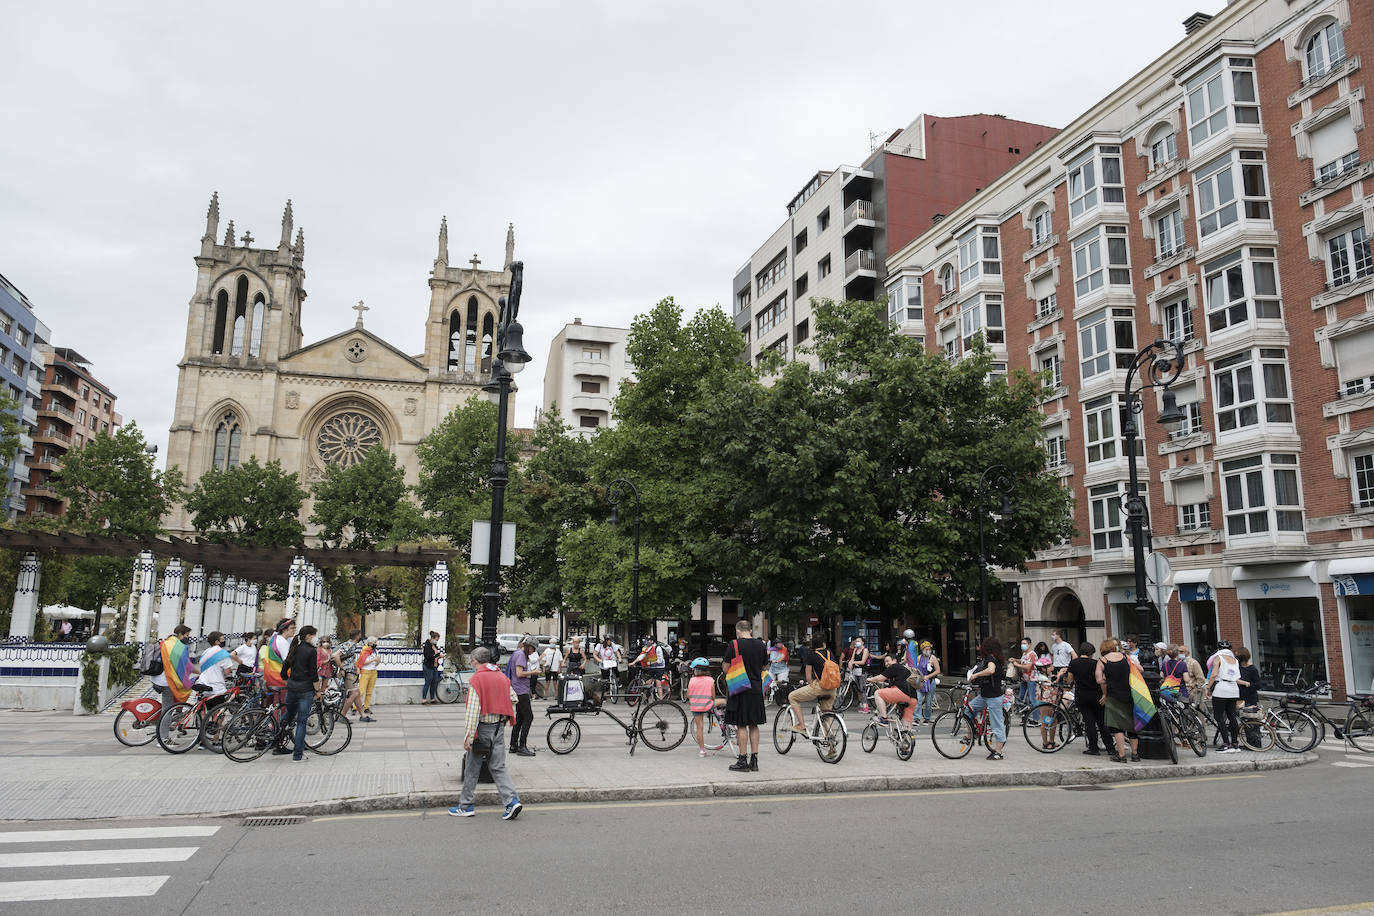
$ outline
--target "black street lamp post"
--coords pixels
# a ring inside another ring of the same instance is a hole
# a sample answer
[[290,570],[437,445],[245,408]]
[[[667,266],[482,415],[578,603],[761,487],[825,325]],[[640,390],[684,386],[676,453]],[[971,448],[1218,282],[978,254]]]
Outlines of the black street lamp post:
[[608,500],[612,508],[611,521],[613,525],[618,524],[618,508],[624,497],[627,488],[633,496],[635,503],[634,507],[633,532],[634,553],[632,571],[631,632],[631,646],[639,635],[639,608],[640,536],[640,523],[641,507],[639,491],[633,483],[623,478],[616,478],[608,491]]
[[1146,557],[1145,526],[1148,508],[1140,494],[1136,448],[1139,435],[1137,417],[1143,410],[1142,393],[1149,388],[1163,388],[1163,406],[1157,422],[1168,427],[1176,427],[1185,417],[1169,387],[1176,381],[1184,365],[1183,347],[1179,342],[1158,339],[1139,351],[1129,366],[1124,390],[1125,408],[1122,424],[1124,445],[1128,458],[1128,485],[1125,504],[1129,532],[1132,541],[1136,604],[1135,609],[1137,633],[1142,667],[1150,665],[1154,660],[1152,629],[1150,622],[1151,603],[1147,594],[1145,561]]
[[523,347],[523,327],[517,320],[523,277],[523,262],[517,261],[510,264],[511,278],[509,298],[500,298],[500,314],[497,332],[497,351],[491,363],[490,379],[483,387],[484,392],[495,394],[498,409],[496,449],[489,477],[492,493],[487,574],[483,597],[481,645],[495,649],[500,595],[500,567],[504,514],[504,499],[509,470],[506,457],[507,414],[514,373],[520,372],[532,357]]
[[984,533],[985,517],[987,513],[984,501],[989,490],[995,490],[999,492],[1001,500],[1001,514],[1004,518],[1011,513],[1009,494],[1012,484],[1008,469],[1005,465],[995,464],[985,469],[980,478],[977,489],[978,505],[978,560],[980,580],[980,602],[979,645],[991,635],[990,614],[988,587],[988,564],[985,547]]

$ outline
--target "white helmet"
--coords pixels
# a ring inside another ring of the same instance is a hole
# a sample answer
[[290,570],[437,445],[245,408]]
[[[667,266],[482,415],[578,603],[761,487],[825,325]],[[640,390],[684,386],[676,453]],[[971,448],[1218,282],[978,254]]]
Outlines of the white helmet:
[[910,640],[914,639],[915,635],[914,631],[909,628],[903,631],[903,639]]

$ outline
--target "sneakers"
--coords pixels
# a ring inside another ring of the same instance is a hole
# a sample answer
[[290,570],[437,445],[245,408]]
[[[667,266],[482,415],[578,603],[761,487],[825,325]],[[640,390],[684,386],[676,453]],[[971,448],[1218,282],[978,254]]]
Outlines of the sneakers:
[[365,714],[360,717],[359,721],[362,722],[372,723],[376,721],[370,714]]
[[1130,760],[1133,762],[1140,762],[1141,759],[1138,753],[1130,753]]
[[515,754],[522,757],[532,757],[536,756],[536,752],[528,747],[523,747],[516,749]]
[[1218,752],[1223,754],[1232,753],[1239,753],[1239,748],[1235,746],[1229,746],[1229,745],[1220,749]]
[[277,746],[272,751],[272,755],[285,755],[293,753],[293,749],[283,746]]
[[510,801],[505,807],[502,820],[512,820],[516,819],[524,807],[517,796]]
[[460,805],[448,808],[448,814],[452,816],[461,817],[470,817],[475,816],[475,806],[470,804],[468,805]]
[[704,758],[708,756],[706,749],[704,747],[699,749],[699,757]]

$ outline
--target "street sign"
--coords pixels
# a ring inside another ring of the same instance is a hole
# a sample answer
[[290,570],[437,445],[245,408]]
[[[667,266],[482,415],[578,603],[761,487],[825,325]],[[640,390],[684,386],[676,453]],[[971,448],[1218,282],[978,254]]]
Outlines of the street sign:
[[[484,566],[488,563],[490,546],[490,522],[486,520],[473,520],[472,528],[470,563],[473,565]],[[515,558],[515,545],[516,527],[515,523],[504,522],[502,526],[500,560],[500,566],[513,566]]]
[[1172,570],[1166,556],[1158,552],[1152,552],[1147,556],[1145,564],[1147,585],[1147,594],[1156,607],[1162,611],[1167,607],[1168,600],[1173,591],[1173,586],[1169,582],[1172,575]]

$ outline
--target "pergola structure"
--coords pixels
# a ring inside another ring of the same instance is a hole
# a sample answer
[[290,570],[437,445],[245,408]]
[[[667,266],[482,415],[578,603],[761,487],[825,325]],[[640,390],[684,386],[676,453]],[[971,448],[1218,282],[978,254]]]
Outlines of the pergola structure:
[[[186,623],[197,636],[216,630],[233,635],[245,635],[255,630],[260,582],[286,577],[285,615],[329,633],[337,626],[336,608],[321,571],[342,566],[392,566],[426,568],[423,628],[444,633],[447,615],[448,561],[458,551],[436,548],[342,549],[299,547],[273,548],[211,543],[171,537],[167,539],[8,530],[0,530],[0,548],[22,551],[9,636],[26,638],[32,635],[41,578],[40,552],[136,558],[124,642],[146,642],[152,635],[153,605],[157,599],[157,638],[165,638],[178,623]],[[158,586],[157,559],[168,560]]]

